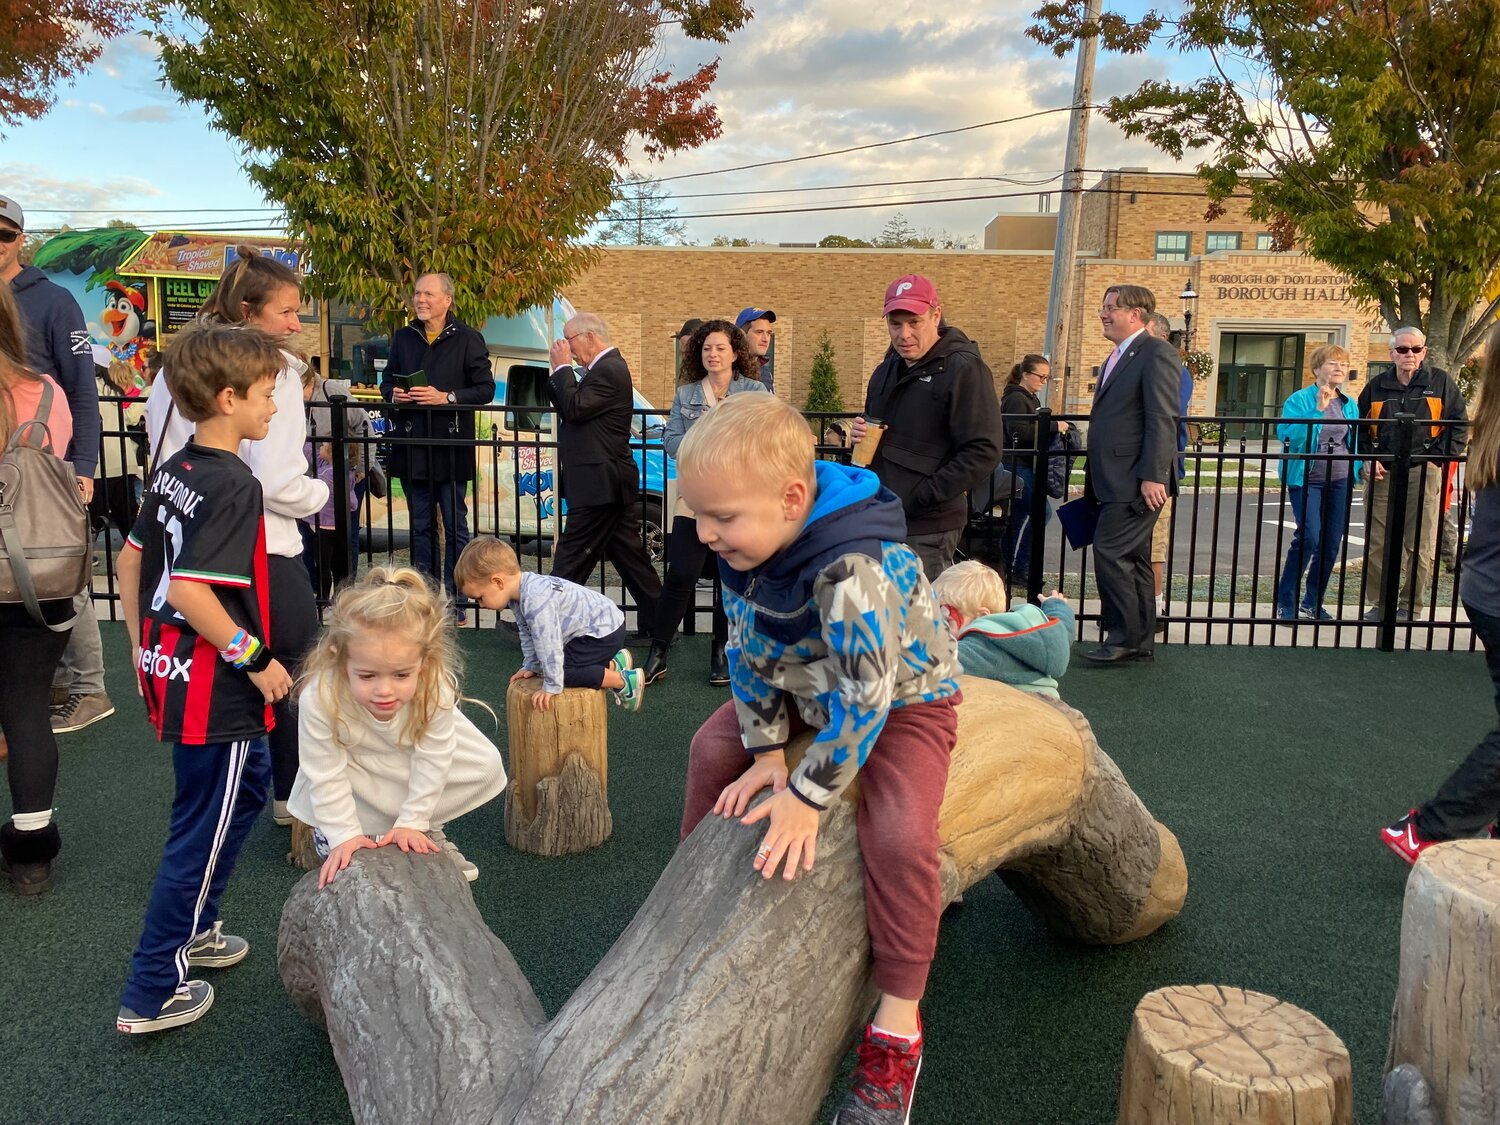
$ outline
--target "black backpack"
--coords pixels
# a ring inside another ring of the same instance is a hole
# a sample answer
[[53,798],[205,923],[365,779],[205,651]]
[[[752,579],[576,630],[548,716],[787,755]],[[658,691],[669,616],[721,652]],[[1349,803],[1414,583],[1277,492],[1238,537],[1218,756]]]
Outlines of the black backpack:
[[89,517],[72,467],[54,454],[48,422],[54,395],[52,383],[45,381],[35,418],[17,425],[0,457],[0,604],[24,604],[35,621],[56,633],[71,630],[75,617],[57,625],[45,622],[40,602],[73,598],[89,584],[91,573]]

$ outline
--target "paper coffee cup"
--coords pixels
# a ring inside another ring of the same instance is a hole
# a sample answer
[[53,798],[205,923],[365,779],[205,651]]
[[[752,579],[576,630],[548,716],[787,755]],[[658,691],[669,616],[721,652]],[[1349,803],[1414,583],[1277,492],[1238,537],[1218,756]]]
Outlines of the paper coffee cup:
[[867,468],[872,462],[887,428],[886,424],[876,419],[866,419],[866,429],[863,437],[854,448],[851,459],[854,465]]

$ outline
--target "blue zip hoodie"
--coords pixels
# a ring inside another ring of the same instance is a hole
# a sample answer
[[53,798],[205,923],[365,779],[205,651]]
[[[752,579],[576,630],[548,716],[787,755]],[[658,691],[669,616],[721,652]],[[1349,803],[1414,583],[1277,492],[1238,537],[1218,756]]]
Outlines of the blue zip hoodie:
[[93,478],[97,468],[102,430],[91,343],[81,308],[69,292],[47,278],[43,272],[32,265],[23,267],[11,283],[25,330],[28,363],[37,371],[51,375],[65,393],[72,418],[73,436],[66,458],[79,478]]
[[789,782],[794,794],[815,808],[825,808],[850,784],[870,754],[892,708],[946,698],[958,692],[955,648],[915,553],[904,542],[906,527],[900,500],[869,470],[820,461],[815,464],[817,494],[806,524],[794,540],[760,567],[742,573],[720,563],[729,627],[728,655],[734,700],[746,749],[755,754],[783,748],[790,736],[789,701],[819,733]]
[[[1291,454],[1307,454],[1316,450],[1322,427],[1321,423],[1312,426],[1296,423],[1280,423],[1277,428],[1278,437],[1284,442],[1284,452]],[[1293,393],[1283,404],[1282,417],[1290,419],[1320,419],[1324,416],[1317,406],[1317,385],[1312,384]],[[1307,460],[1283,460],[1279,463],[1282,482],[1287,487],[1302,487],[1305,481]],[[1359,408],[1356,400],[1339,389],[1336,393],[1342,401],[1344,418],[1349,419],[1348,445],[1352,449],[1355,438],[1355,426],[1359,416]],[[1356,460],[1349,463],[1351,486],[1359,480],[1362,463]]]

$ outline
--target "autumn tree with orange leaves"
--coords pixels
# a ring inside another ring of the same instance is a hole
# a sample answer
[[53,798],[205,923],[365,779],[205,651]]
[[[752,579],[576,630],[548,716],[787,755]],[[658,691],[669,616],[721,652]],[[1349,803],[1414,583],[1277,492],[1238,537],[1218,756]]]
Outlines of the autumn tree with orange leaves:
[[477,0],[188,0],[158,11],[165,77],[181,96],[206,106],[213,124],[245,146],[247,174],[287,214],[290,233],[304,240],[313,266],[312,291],[365,303],[396,319],[418,273],[447,271],[459,286],[457,314],[474,323],[543,302],[585,268],[596,251],[580,243],[593,221],[609,207],[616,172],[637,147],[653,158],[699,145],[719,135],[720,119],[708,98],[717,60],[680,75],[660,66],[660,38],[667,25],[693,39],[724,42],[751,14],[741,0]]
[[1110,99],[1103,113],[1131,136],[1141,136],[1172,158],[1197,157],[1212,200],[1248,193],[1252,215],[1271,224],[1281,249],[1295,244],[1351,277],[1353,292],[1377,308],[1388,325],[1415,324],[1425,329],[1433,363],[1457,369],[1481,342],[1500,311],[1500,4],[1487,0],[1189,0],[1170,11],[1103,12],[1096,22],[1085,22],[1083,0],[1055,0],[1038,9],[1029,35],[1063,55],[1078,39],[1097,35],[1103,47],[1126,54],[1188,55],[1184,68],[1205,71],[1192,83],[1151,78],[1132,93]]
[[74,78],[101,55],[105,40],[127,32],[141,9],[137,0],[0,0],[0,119],[0,126],[13,126],[42,116],[56,101],[55,87]]

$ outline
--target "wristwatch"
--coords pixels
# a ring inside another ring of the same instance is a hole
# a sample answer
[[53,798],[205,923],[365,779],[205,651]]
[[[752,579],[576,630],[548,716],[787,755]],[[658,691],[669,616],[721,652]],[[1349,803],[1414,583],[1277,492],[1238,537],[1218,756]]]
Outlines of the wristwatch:
[[456,393],[452,391],[447,393],[446,400],[448,404],[456,404]]

